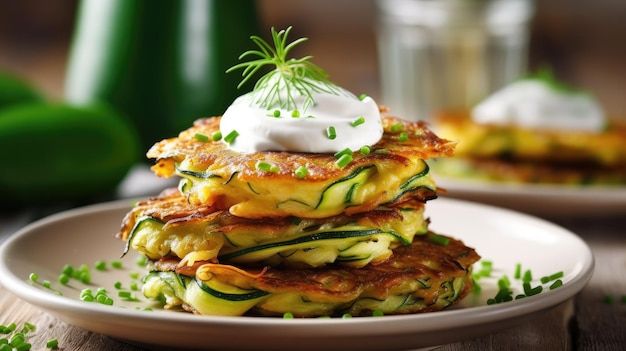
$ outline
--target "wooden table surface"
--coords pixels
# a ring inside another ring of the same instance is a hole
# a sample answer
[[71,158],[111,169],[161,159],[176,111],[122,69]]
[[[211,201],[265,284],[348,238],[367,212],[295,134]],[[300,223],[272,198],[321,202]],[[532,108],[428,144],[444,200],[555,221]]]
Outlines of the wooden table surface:
[[[596,264],[594,274],[587,286],[573,298],[529,321],[512,328],[475,339],[442,346],[438,350],[577,350],[626,350],[626,275],[626,208],[624,213],[606,218],[591,217],[559,218],[548,219],[572,231],[584,239],[593,251]],[[25,302],[0,285],[0,324],[7,325],[14,323],[19,327],[28,322],[36,325],[36,330],[28,334],[28,340],[33,346],[32,350],[46,350],[45,344],[49,340],[55,338],[59,341],[59,350],[143,350],[138,347],[64,323],[55,317]],[[27,215],[12,214],[11,216],[0,215],[0,233],[5,237],[32,218]]]

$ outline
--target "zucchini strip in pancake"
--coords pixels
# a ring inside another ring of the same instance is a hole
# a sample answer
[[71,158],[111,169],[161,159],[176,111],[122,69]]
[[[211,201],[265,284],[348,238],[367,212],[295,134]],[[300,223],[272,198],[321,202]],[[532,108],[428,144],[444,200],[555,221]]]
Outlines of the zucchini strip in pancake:
[[163,300],[167,308],[181,307],[196,314],[215,315],[258,315],[279,316],[289,312],[298,317],[337,316],[348,313],[354,316],[369,315],[378,310],[386,314],[401,314],[441,310],[455,303],[468,294],[472,287],[471,266],[480,258],[472,248],[467,247],[460,241],[450,238],[448,245],[441,245],[431,242],[428,234],[416,238],[411,245],[398,247],[390,259],[380,264],[357,268],[334,265],[313,269],[270,268],[264,267],[251,268],[213,263],[197,263],[194,268],[180,267],[177,263],[164,260],[151,263],[154,269],[146,276],[143,292],[146,297]]
[[334,262],[340,262],[348,266],[361,267],[371,263],[379,263],[389,258],[392,248],[411,243],[415,235],[422,235],[427,232],[428,222],[423,215],[424,205],[420,202],[407,202],[390,207],[380,207],[370,212],[351,215],[340,215],[322,219],[312,219],[291,217],[283,218],[248,219],[234,216],[227,211],[217,210],[210,206],[191,205],[175,188],[160,196],[137,204],[126,216],[118,237],[127,242],[125,253],[130,249],[137,250],[153,260],[168,256],[172,256],[182,260],[181,265],[192,265],[197,261],[223,262],[234,264],[246,264],[258,262],[265,265],[274,266],[281,264],[306,267],[317,267]]
[[[157,159],[152,169],[160,177],[171,177],[175,175],[182,177],[179,188],[192,204],[215,206],[238,217],[253,218],[293,216],[311,218],[326,218],[344,213],[349,214],[370,211],[382,205],[387,206],[411,200],[425,202],[437,196],[437,189],[425,160],[432,157],[452,156],[455,143],[439,138],[422,122],[408,122],[392,117],[383,117],[384,136],[378,143],[371,146],[369,155],[354,152],[350,163],[344,167],[337,166],[334,154],[277,152],[264,152],[245,154],[230,150],[224,141],[201,141],[196,139],[196,134],[212,135],[219,130],[220,117],[197,120],[192,128],[182,132],[177,138],[167,139],[155,144],[148,152],[147,157]],[[273,165],[274,172],[257,168],[259,162]],[[308,171],[302,179],[295,172],[302,167]]]

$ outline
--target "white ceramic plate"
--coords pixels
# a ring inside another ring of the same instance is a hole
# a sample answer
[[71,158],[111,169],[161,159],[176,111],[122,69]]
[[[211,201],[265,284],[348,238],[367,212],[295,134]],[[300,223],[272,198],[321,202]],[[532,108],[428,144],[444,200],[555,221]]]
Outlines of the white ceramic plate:
[[[585,286],[592,274],[594,261],[590,250],[578,236],[546,221],[507,210],[461,201],[441,198],[427,204],[432,229],[461,239],[494,264],[493,278],[480,279],[481,293],[468,296],[459,306],[440,312],[402,316],[365,317],[346,319],[284,319],[280,318],[195,316],[187,313],[161,310],[156,307],[151,311],[135,310],[151,305],[141,296],[138,302],[127,302],[118,298],[113,306],[79,300],[80,290],[87,286],[75,280],[66,287],[55,281],[66,263],[78,266],[83,263],[90,264],[98,260],[113,260],[119,257],[125,245],[113,237],[130,205],[127,201],[101,204],[64,212],[33,223],[12,236],[0,247],[0,283],[23,299],[55,315],[68,323],[122,340],[152,348],[205,349],[233,350],[237,349],[308,350],[332,349],[351,350],[402,350],[431,347],[477,337],[519,324],[575,295]],[[563,270],[563,286],[531,297],[488,306],[486,300],[495,295],[497,278],[506,273],[511,278],[515,292],[521,292],[520,283],[512,277],[517,263],[522,263],[524,269],[531,269],[536,278]],[[112,298],[118,296],[114,284],[119,281],[127,290],[133,280],[131,273],[142,271],[131,254],[123,259],[124,269],[92,270],[92,288],[105,287]],[[49,280],[53,289],[62,292],[62,297],[28,279],[32,271],[39,275],[39,282]]]
[[478,180],[448,178],[438,174],[434,176],[438,185],[448,191],[443,196],[466,200],[475,201],[516,210],[543,217],[557,217],[578,215],[598,217],[605,216],[626,215],[626,186],[598,186],[580,187],[561,185],[539,184],[517,184]]

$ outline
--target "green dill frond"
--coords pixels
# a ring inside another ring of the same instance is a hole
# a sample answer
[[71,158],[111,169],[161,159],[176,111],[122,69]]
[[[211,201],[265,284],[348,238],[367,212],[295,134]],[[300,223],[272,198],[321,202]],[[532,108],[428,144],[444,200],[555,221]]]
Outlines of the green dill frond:
[[287,44],[287,38],[292,27],[277,32],[273,27],[271,30],[273,46],[258,36],[251,36],[251,40],[258,45],[259,50],[249,50],[240,55],[239,60],[249,56],[254,56],[258,58],[238,64],[228,69],[227,72],[243,68],[242,76],[243,78],[238,87],[242,86],[249,80],[263,67],[268,65],[275,66],[273,70],[262,76],[256,83],[252,93],[254,103],[269,110],[275,108],[287,110],[293,110],[298,108],[295,98],[303,95],[304,101],[300,108],[303,112],[315,104],[313,93],[327,93],[337,95],[342,94],[343,90],[328,80],[328,74],[321,68],[310,61],[313,56],[307,56],[297,59],[293,58],[287,59],[288,53],[297,45],[307,40],[307,38],[301,38]]

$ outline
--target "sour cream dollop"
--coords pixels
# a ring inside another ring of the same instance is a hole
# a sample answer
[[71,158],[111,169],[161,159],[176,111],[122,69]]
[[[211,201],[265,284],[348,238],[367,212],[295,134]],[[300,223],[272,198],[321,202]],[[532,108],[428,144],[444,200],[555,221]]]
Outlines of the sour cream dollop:
[[536,79],[527,79],[512,83],[493,94],[473,108],[472,117],[475,122],[482,124],[515,125],[526,128],[537,129],[572,130],[590,132],[601,132],[606,125],[606,118],[603,110],[590,94],[579,92],[562,91]]
[[[223,115],[220,124],[220,131],[224,137],[234,131],[239,135],[228,146],[237,152],[250,153],[268,151],[280,151],[318,153],[335,153],[346,149],[357,150],[366,145],[373,145],[381,139],[383,131],[379,107],[371,97],[360,99],[346,91],[340,94],[320,93],[313,93],[315,104],[304,111],[299,110],[299,116],[292,116],[293,110],[273,109],[268,110],[255,103],[251,93],[240,96],[229,106]],[[297,106],[302,106],[304,101],[303,95],[294,97]],[[329,137],[329,129],[334,129],[335,138]],[[278,118],[274,114],[276,110],[280,111]]]

